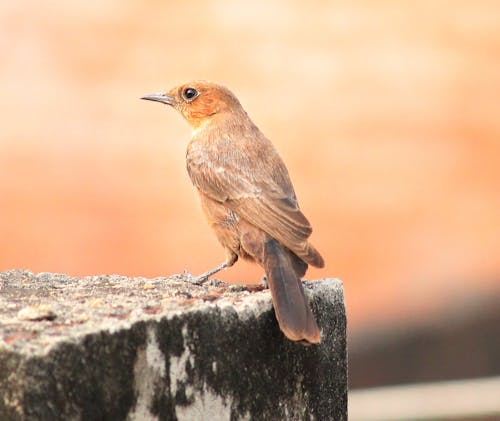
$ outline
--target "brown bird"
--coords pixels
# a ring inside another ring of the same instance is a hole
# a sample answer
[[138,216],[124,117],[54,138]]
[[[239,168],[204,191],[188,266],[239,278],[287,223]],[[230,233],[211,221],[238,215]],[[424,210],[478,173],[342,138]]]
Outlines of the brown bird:
[[141,98],[170,105],[182,114],[193,130],[186,154],[188,173],[200,196],[203,210],[219,241],[226,250],[226,262],[196,278],[203,280],[223,269],[232,266],[239,257],[257,262],[264,268],[271,292],[277,320],[282,331],[291,340],[306,343],[319,343],[321,339],[320,331],[307,301],[300,278],[305,274],[309,264],[319,268],[325,265],[320,253],[307,241],[312,229],[309,222],[300,210],[286,166],[272,144],[253,123],[233,93],[221,85],[203,81],[194,81],[174,88],[166,93],[148,95]]

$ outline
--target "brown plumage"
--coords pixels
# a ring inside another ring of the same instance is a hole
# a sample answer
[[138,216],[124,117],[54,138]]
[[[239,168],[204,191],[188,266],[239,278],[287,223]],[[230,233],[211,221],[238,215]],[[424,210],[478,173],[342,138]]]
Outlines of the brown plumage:
[[307,240],[312,231],[310,224],[299,208],[294,190],[286,167],[272,144],[252,122],[234,95],[226,87],[203,81],[195,81],[174,88],[165,94],[153,94],[142,98],[168,104],[180,112],[193,129],[186,156],[189,176],[199,192],[204,213],[226,252],[226,262],[201,276],[206,277],[222,269],[233,265],[239,257],[255,261],[264,268],[272,295],[276,316],[282,331],[291,340],[312,343],[320,343],[321,335],[305,295],[300,278],[304,275],[309,264],[318,267],[324,267],[323,258]]

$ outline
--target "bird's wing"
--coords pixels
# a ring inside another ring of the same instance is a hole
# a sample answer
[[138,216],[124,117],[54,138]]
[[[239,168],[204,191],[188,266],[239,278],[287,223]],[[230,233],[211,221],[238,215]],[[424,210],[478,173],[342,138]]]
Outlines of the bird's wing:
[[299,209],[295,194],[284,163],[266,138],[266,143],[256,152],[244,150],[243,153],[235,154],[233,148],[218,148],[212,152],[204,151],[202,156],[188,153],[187,160],[187,166],[190,177],[194,185],[206,195],[215,200],[222,203],[237,214],[241,218],[260,228],[292,251],[299,252],[307,246],[306,240],[310,236],[312,229],[309,222]]

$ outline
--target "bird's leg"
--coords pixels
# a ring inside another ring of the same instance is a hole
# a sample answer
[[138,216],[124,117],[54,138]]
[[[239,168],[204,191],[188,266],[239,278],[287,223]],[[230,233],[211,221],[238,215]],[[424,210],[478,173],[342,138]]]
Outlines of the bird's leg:
[[209,277],[231,266],[237,261],[238,257],[236,254],[229,250],[225,252],[227,253],[226,261],[212,269],[205,272],[198,276],[193,276],[185,269],[184,274],[185,278],[191,282],[195,283],[200,285],[207,281]]

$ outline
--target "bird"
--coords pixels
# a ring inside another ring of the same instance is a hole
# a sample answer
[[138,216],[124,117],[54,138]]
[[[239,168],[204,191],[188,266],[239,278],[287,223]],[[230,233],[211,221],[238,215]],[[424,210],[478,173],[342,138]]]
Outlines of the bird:
[[305,275],[308,265],[324,268],[324,259],[308,240],[312,232],[311,225],[300,209],[289,174],[284,162],[271,142],[252,121],[235,95],[223,85],[201,80],[196,80],[175,87],[165,92],[146,95],[142,99],[166,104],[179,112],[187,122],[192,130],[186,153],[186,165],[189,176],[200,196],[201,205],[208,222],[225,251],[225,262],[194,279],[202,282],[218,272],[234,265],[239,258],[255,262],[263,267],[267,284],[270,290],[276,317],[280,329],[288,339],[307,345],[321,343],[321,333],[304,291],[301,278]]

